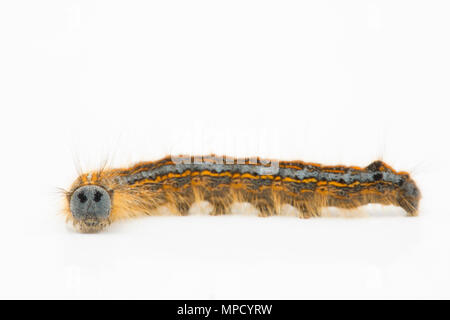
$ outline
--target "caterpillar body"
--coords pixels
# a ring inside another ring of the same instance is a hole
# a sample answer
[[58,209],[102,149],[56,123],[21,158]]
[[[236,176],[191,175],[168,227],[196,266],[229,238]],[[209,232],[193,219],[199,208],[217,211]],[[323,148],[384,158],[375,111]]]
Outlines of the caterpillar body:
[[300,218],[320,217],[323,207],[334,207],[352,209],[371,203],[399,206],[405,210],[409,216],[417,216],[421,194],[416,184],[407,172],[398,172],[381,161],[375,161],[364,168],[353,166],[327,166],[299,161],[277,161],[258,158],[235,159],[224,156],[209,155],[205,156],[169,156],[157,161],[138,163],[130,167],[121,169],[105,169],[81,174],[66,193],[66,216],[79,232],[99,232],[116,220],[141,215],[153,215],[160,206],[167,206],[173,215],[187,215],[192,204],[198,201],[207,201],[213,206],[211,215],[219,215],[228,214],[233,203],[238,202],[250,203],[259,210],[259,215],[264,217],[280,214],[281,207],[286,204],[293,206],[298,210]]

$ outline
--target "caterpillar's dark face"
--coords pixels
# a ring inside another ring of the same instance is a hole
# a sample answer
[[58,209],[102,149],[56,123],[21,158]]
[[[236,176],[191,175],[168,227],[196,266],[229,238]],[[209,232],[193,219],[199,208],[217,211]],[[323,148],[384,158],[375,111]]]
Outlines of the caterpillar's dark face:
[[73,192],[70,198],[70,210],[75,222],[75,226],[82,232],[90,233],[91,232],[98,232],[108,225],[110,222],[109,218],[111,210],[111,198],[108,192],[104,188],[94,185],[81,186]]

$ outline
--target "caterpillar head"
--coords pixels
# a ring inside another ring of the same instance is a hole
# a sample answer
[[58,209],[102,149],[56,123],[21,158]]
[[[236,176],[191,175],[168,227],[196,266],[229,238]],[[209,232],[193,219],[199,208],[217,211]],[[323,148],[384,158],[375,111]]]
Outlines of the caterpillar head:
[[69,196],[69,200],[70,212],[74,221],[74,225],[78,231],[85,233],[92,233],[100,231],[110,224],[111,202],[112,204],[111,197],[107,190],[97,185],[87,185],[76,188]]

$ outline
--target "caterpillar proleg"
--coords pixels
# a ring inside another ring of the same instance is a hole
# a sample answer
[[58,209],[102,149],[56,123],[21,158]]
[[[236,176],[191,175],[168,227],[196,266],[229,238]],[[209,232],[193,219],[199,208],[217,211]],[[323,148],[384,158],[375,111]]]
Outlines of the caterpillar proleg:
[[282,205],[288,204],[298,209],[300,218],[320,217],[323,207],[332,207],[352,209],[372,203],[402,207],[409,216],[416,216],[421,195],[416,184],[407,172],[398,172],[381,161],[375,161],[364,168],[353,166],[327,166],[299,161],[278,161],[256,158],[231,158],[224,156],[209,155],[205,156],[169,156],[157,161],[138,163],[130,167],[119,169],[104,169],[81,174],[66,193],[66,216],[79,232],[99,232],[116,220],[141,215],[152,215],[161,206],[168,206],[173,215],[187,215],[192,204],[198,201],[208,201],[213,207],[211,215],[229,214],[231,205],[236,202],[248,202],[258,209],[260,216],[278,215]]

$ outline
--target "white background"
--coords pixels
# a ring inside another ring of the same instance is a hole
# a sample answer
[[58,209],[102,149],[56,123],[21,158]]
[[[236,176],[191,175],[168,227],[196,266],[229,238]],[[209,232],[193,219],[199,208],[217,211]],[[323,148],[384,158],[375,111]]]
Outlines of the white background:
[[[0,135],[1,143],[0,298],[208,298],[296,299],[303,298],[450,298],[450,212],[447,204],[449,175],[448,118],[450,76],[449,1],[12,1],[0,2]],[[92,235],[78,234],[66,226],[61,211],[61,196],[57,188],[68,188],[76,177],[78,165],[86,170],[98,167],[106,159],[115,167],[179,152],[263,156],[326,163],[365,166],[379,157],[397,169],[411,171],[422,191],[421,216],[407,219],[399,208],[365,207],[357,215],[369,210],[370,217],[309,219],[284,218],[222,217],[143,218],[114,224],[107,232]]]

